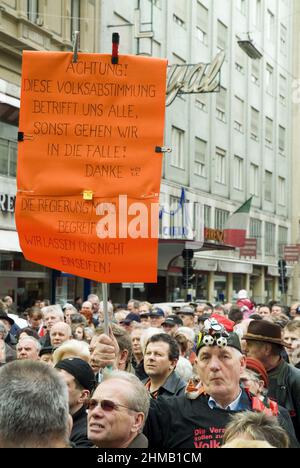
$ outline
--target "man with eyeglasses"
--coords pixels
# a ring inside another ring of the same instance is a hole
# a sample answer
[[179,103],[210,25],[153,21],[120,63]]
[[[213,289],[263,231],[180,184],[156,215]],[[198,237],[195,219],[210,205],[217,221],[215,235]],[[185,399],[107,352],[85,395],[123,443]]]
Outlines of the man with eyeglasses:
[[148,443],[147,438],[142,433],[143,427],[148,415],[149,409],[149,396],[146,389],[136,376],[122,371],[114,371],[105,374],[102,382],[97,388],[88,404],[88,438],[94,443],[96,447],[105,448],[148,448]]
[[[203,386],[190,398],[186,395],[169,398],[151,399],[151,410],[145,428],[150,447],[156,450],[217,448],[220,446],[225,427],[233,413],[247,410],[256,411],[254,404],[256,400],[241,387],[239,381],[241,373],[245,366],[245,358],[241,352],[241,347],[238,335],[233,332],[229,333],[215,318],[210,318],[199,336],[197,347],[197,364],[199,376]],[[116,353],[118,350],[116,342],[112,336],[100,335],[94,352],[103,365],[110,365],[114,362]],[[291,438],[291,446],[298,447],[289,415],[285,418],[279,411],[280,423],[288,432]],[[271,411],[261,403],[257,411]]]

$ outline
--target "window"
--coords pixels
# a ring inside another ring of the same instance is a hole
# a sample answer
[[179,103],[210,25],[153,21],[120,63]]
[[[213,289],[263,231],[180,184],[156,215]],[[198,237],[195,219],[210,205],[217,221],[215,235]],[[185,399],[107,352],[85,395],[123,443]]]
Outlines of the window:
[[250,165],[250,181],[249,179],[250,185],[250,194],[255,196],[259,196],[259,167],[256,165],[252,163]]
[[275,224],[267,222],[265,224],[265,251],[266,255],[275,255]]
[[266,202],[267,201],[271,202],[272,200],[273,188],[272,190],[273,179],[273,175],[271,172],[267,171],[265,171],[265,194],[264,198]]
[[286,105],[286,96],[287,82],[286,78],[282,75],[280,73],[279,78],[279,99],[281,104]]
[[253,13],[253,21],[257,28],[257,29],[261,29],[262,19],[262,7],[261,0],[252,0],[251,4],[254,6]]
[[246,0],[238,0],[236,1],[237,5],[237,9],[244,15],[246,14]]
[[243,132],[244,126],[244,101],[238,97],[236,96],[235,95],[234,112],[234,128],[240,132]]
[[215,211],[215,229],[217,229],[222,230],[229,215],[229,211],[224,210],[216,208]]
[[173,21],[177,24],[182,27],[184,27],[185,23],[182,19],[175,14],[173,14]]
[[265,134],[265,139],[267,146],[272,146],[273,142],[273,120],[268,117],[266,117],[266,121],[265,123],[266,127]]
[[218,148],[216,150],[216,173],[215,178],[216,182],[223,184],[225,184],[226,178],[226,153],[227,152],[222,149]]
[[269,9],[267,12],[267,39],[271,41],[274,41],[275,31],[275,20],[274,15]]
[[279,139],[278,144],[279,152],[283,154],[285,153],[286,137],[286,129],[280,125],[279,126],[279,135],[278,133]]
[[284,246],[287,245],[288,235],[288,229],[285,227],[279,226],[278,231],[278,255],[279,257],[283,257],[284,253]]
[[172,133],[171,137],[172,143],[172,160],[171,158],[172,163],[175,167],[183,169],[184,167],[184,145],[183,147],[184,141],[184,131],[172,126]]
[[72,0],[71,3],[71,40],[73,40],[73,35],[75,32],[76,31],[80,31],[80,0]]
[[278,179],[278,201],[279,205],[284,206],[286,205],[286,182],[284,178],[280,177]]
[[251,63],[251,79],[253,83],[259,86],[260,82],[260,61],[258,60],[252,60]]
[[218,51],[226,50],[227,46],[227,28],[222,22],[218,20],[217,25],[217,45]]
[[240,72],[240,73],[244,73],[245,69],[246,54],[245,53],[241,48],[238,43],[238,39],[239,40],[236,36],[235,51],[235,66],[236,70]]
[[250,228],[249,230],[250,238],[254,238],[257,239],[257,253],[261,253],[262,249],[261,243],[262,235],[262,223],[261,221],[257,219],[251,218],[250,221]]
[[206,112],[208,108],[208,99],[209,93],[201,93],[196,95],[196,103],[197,107]]
[[0,138],[0,174],[6,176],[15,177],[16,175],[17,152],[17,144],[15,141],[11,141],[6,139]]
[[244,163],[243,159],[237,156],[234,156],[234,188],[239,190],[243,190],[243,169]]
[[224,122],[226,122],[226,101],[227,91],[225,88],[221,87],[219,92],[216,95],[216,115],[218,119]]
[[39,7],[38,2],[39,4],[39,0],[27,0],[27,16],[29,20],[30,21],[36,23],[37,17],[38,17]]
[[183,227],[183,220],[182,211],[183,213],[182,207],[180,203],[180,197],[170,196],[170,236],[173,237],[178,237],[179,232],[179,236],[183,234],[181,230],[179,229]]
[[207,205],[204,205],[204,226],[208,228],[211,228],[211,207]]
[[195,140],[195,174],[204,177],[206,176],[206,160],[207,142],[201,139],[196,137]]
[[208,10],[199,2],[197,2],[197,18],[196,31],[197,37],[200,41],[206,45],[207,45],[208,27]]
[[283,55],[286,55],[287,47],[287,28],[282,24],[280,24],[280,50]]
[[267,64],[266,69],[266,89],[269,93],[273,95],[274,85],[274,79],[273,68],[271,65]]
[[182,2],[181,0],[173,0],[174,11],[173,16],[173,21],[181,27],[185,27],[185,25],[187,18],[187,7],[186,2]]
[[251,138],[255,140],[255,141],[259,141],[259,115],[260,115],[259,111],[252,107],[251,108]]

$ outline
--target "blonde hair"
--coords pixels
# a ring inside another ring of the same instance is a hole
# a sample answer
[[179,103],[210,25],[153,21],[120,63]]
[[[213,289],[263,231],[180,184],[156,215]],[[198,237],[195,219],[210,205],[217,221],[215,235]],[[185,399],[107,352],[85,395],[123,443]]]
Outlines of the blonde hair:
[[279,424],[278,419],[274,416],[270,416],[260,412],[247,411],[243,412],[239,412],[231,417],[231,422],[225,427],[225,431],[223,437],[223,443],[226,444],[235,439],[242,438],[242,435],[246,435],[253,440],[259,440],[269,442],[273,447],[280,448],[289,448],[289,438],[287,433]]
[[64,359],[72,357],[77,357],[89,363],[90,359],[90,354],[89,347],[88,343],[74,339],[66,341],[55,350],[53,354],[53,362],[55,366],[58,362]]
[[222,446],[221,448],[276,448],[267,442],[260,440],[248,440],[237,438],[236,438]]

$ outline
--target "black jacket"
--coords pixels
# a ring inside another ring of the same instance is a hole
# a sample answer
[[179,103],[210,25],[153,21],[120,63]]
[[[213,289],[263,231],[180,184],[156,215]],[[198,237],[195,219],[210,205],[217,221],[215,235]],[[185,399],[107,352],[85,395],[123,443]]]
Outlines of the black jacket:
[[[159,388],[158,392],[158,396],[160,397],[167,398],[171,398],[175,396],[177,396],[184,395],[185,391],[186,383],[176,372],[177,371],[173,371],[169,376],[163,385]],[[147,383],[149,379],[146,379],[146,380],[142,382],[145,384]]]
[[279,365],[268,373],[269,381],[268,396],[274,400],[280,405],[286,408],[289,412],[294,426],[297,439],[300,441],[300,370],[282,360]]
[[93,446],[93,444],[87,437],[87,415],[85,406],[83,406],[72,416],[73,420],[73,426],[70,438],[70,441],[75,444],[75,448],[89,448]]
[[[149,441],[149,447],[158,450],[216,448],[220,447],[225,427],[229,423],[231,415],[237,412],[229,411],[217,408],[211,409],[208,405],[208,400],[209,396],[202,394],[199,397],[193,400],[183,396],[175,398],[152,400],[149,414],[144,431]],[[289,430],[291,423],[288,413],[282,414],[279,409],[278,421],[281,425],[289,434],[291,443],[291,447],[300,447],[294,435]],[[252,406],[251,396],[243,391],[240,403],[240,411],[251,410]]]

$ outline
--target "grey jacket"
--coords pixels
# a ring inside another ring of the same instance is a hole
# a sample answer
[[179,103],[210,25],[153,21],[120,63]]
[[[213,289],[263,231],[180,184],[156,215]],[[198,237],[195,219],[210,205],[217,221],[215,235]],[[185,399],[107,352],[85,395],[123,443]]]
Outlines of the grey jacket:
[[[169,376],[163,385],[159,388],[158,392],[158,396],[160,397],[169,398],[176,396],[184,395],[185,391],[186,383],[176,372],[177,371],[173,371]],[[142,382],[145,384],[150,380],[146,379]]]

